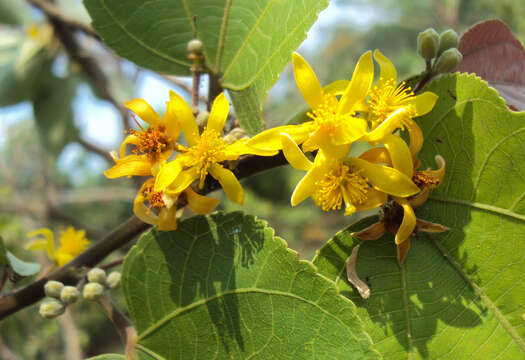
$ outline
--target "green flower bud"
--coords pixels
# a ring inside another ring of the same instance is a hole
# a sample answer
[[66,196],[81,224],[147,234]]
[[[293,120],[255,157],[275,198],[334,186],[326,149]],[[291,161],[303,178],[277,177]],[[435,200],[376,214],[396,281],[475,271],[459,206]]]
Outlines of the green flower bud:
[[62,290],[60,294],[60,299],[66,304],[72,304],[78,301],[79,297],[80,297],[80,293],[76,287],[72,286],[65,286]]
[[58,281],[50,280],[49,282],[48,280],[44,286],[44,291],[46,296],[58,299],[59,297],[60,299],[60,294],[64,286],[64,284]]
[[83,297],[87,300],[96,300],[102,295],[104,291],[104,287],[100,284],[96,282],[90,282],[85,285],[83,289]]
[[247,138],[248,136],[246,132],[243,129],[239,128],[234,128],[234,129],[224,136],[223,139],[226,143],[231,144],[234,142],[243,138]]
[[442,54],[442,53],[448,49],[453,48],[457,48],[459,42],[459,38],[457,33],[454,30],[450,29],[441,33],[439,37],[439,48],[438,55]]
[[429,61],[436,56],[439,46],[439,35],[433,28],[429,28],[424,31],[418,34],[417,43],[417,47],[419,55],[423,57],[427,61]]
[[193,39],[189,41],[187,45],[187,49],[189,53],[201,53],[202,51],[203,46],[202,42],[198,39]]
[[40,315],[45,318],[48,319],[54,318],[64,313],[65,309],[65,305],[60,301],[55,299],[49,299],[41,304],[39,310]]
[[434,73],[443,73],[450,72],[460,64],[462,60],[462,55],[457,48],[451,48],[444,51],[439,57],[434,65]]
[[99,268],[92,268],[87,274],[87,278],[89,282],[93,282],[101,284],[105,284],[106,280],[106,274],[104,270]]
[[121,273],[117,272],[111,272],[108,276],[106,282],[106,284],[109,288],[114,289],[118,288],[120,284],[121,278]]

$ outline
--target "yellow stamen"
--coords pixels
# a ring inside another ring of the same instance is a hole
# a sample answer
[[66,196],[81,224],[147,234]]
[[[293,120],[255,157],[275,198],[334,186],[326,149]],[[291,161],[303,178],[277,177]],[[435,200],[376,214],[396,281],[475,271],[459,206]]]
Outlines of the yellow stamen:
[[144,199],[149,202],[148,209],[148,210],[152,208],[157,209],[159,209],[165,207],[165,204],[162,198],[162,191],[158,192],[154,192],[154,184],[152,181],[151,183],[145,186],[143,190]]
[[431,188],[435,188],[439,186],[440,184],[440,180],[432,176],[430,176],[424,171],[418,171],[413,174],[412,181],[420,188],[428,187]]
[[313,196],[315,203],[325,211],[336,210],[340,210],[343,199],[343,187],[348,198],[344,199],[354,205],[358,205],[363,203],[368,199],[367,194],[369,187],[366,178],[361,175],[362,170],[353,171],[350,167],[339,163],[335,163],[330,172],[321,180],[315,182],[316,190]]
[[225,151],[228,144],[220,138],[219,132],[213,129],[204,128],[199,141],[196,145],[188,149],[187,153],[189,160],[184,165],[188,167],[198,167],[200,174],[199,188],[204,187],[204,181],[208,173],[210,166],[215,163],[219,163],[226,160],[226,155]]
[[400,107],[403,106],[409,109],[410,114],[409,118],[417,116],[416,115],[414,106],[407,106],[402,103],[415,96],[410,87],[403,81],[398,87],[393,79],[378,82],[383,85],[381,87],[375,85],[370,92],[369,105],[369,109],[371,116],[371,129],[373,130],[378,126],[394,111]]
[[169,139],[166,132],[166,128],[164,125],[160,125],[157,127],[150,126],[146,131],[142,127],[141,130],[129,130],[129,133],[133,134],[139,138],[139,143],[133,151],[136,154],[145,154],[153,161],[157,160],[164,150],[165,151],[167,148],[169,143]]
[[314,122],[315,130],[321,129],[332,135],[343,122],[351,120],[352,114],[348,113],[344,114],[338,114],[336,110],[337,110],[338,101],[336,97],[332,94],[326,94],[323,99],[320,105],[315,109],[307,113],[307,116],[311,118]]

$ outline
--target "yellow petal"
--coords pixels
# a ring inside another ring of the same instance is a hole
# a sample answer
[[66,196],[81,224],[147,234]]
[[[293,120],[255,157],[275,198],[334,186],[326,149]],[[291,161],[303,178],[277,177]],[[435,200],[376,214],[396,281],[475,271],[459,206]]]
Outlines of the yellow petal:
[[178,160],[176,159],[170,162],[169,162],[162,166],[161,166],[160,170],[156,176],[155,179],[154,191],[157,192],[164,190],[167,187],[175,180],[182,170],[182,166]]
[[134,200],[133,209],[135,216],[145,223],[155,225],[158,223],[158,217],[144,205],[144,200],[143,191],[145,186],[143,185],[137,194]]
[[414,122],[409,126],[407,127],[409,132],[410,138],[410,144],[409,148],[412,155],[413,156],[414,156],[421,150],[423,143],[423,134],[421,128],[417,125],[418,124]]
[[402,103],[402,105],[409,104],[415,106],[416,110],[416,116],[421,116],[426,114],[432,110],[438,98],[436,94],[427,91],[427,92],[421,94],[410,98],[406,101]]
[[315,73],[308,63],[297,53],[293,53],[293,69],[296,83],[306,102],[313,110],[318,107],[322,101],[324,93],[323,89],[316,76]]
[[394,168],[404,173],[407,177],[412,178],[414,168],[412,159],[412,155],[407,145],[404,140],[400,137],[392,134],[385,137],[382,141],[385,147],[388,151]]
[[313,165],[311,161],[307,158],[290,136],[282,132],[280,135],[282,143],[282,147],[284,155],[290,165],[296,169],[301,170],[308,171]]
[[391,161],[390,156],[387,150],[383,147],[375,147],[377,148],[372,148],[366,151],[359,156],[360,159],[376,164],[380,164],[383,163],[389,165],[391,165]]
[[351,80],[345,91],[341,97],[338,107],[337,112],[341,114],[355,111],[356,105],[362,103],[367,96],[372,83],[374,74],[374,68],[371,51],[368,51],[360,57],[355,69]]
[[400,244],[407,240],[413,232],[415,228],[416,224],[416,217],[412,208],[409,203],[407,199],[404,198],[394,197],[394,199],[397,203],[403,207],[404,211],[403,219],[401,224],[396,234],[395,239],[395,244]]
[[70,254],[65,252],[61,252],[57,251],[54,255],[55,260],[57,263],[59,267],[61,267],[73,260],[74,256]]
[[152,164],[145,155],[129,155],[121,159],[115,159],[116,163],[114,166],[104,172],[105,176],[110,179],[115,178],[126,176],[146,176],[151,175],[151,170]]
[[188,207],[193,211],[198,214],[205,215],[211,213],[215,209],[219,202],[218,199],[211,198],[198,194],[189,187],[184,192],[186,195],[188,203]]
[[191,109],[184,99],[174,92],[170,90],[170,101],[172,105],[172,110],[174,114],[176,114],[178,121],[180,124],[184,133],[189,146],[193,146],[197,144],[200,139],[199,131],[196,122],[195,118]]
[[332,136],[332,143],[335,145],[340,145],[349,144],[361,138],[366,132],[367,127],[367,123],[364,119],[355,117],[348,121],[343,123],[337,128],[335,132]]
[[337,80],[323,87],[323,90],[325,94],[329,93],[335,95],[342,95],[350,82],[347,80]]
[[225,152],[225,156],[226,160],[236,160],[240,156],[246,154],[256,155],[261,156],[273,156],[277,154],[279,150],[268,150],[256,148],[248,145],[247,144],[248,139],[240,139],[231,144],[227,145]]
[[126,145],[128,144],[132,144],[137,146],[140,142],[140,139],[135,135],[128,135],[124,140],[121,145],[120,150],[120,157],[123,158],[126,156]]
[[138,98],[133,100],[132,100],[125,103],[125,106],[131,110],[136,114],[144,121],[148,123],[153,126],[155,126],[159,124],[161,120],[160,116],[157,113],[144,99]]
[[26,249],[32,251],[47,251],[48,249],[48,241],[44,239],[39,239],[41,240],[36,240],[32,241],[26,245],[25,246]]
[[[35,243],[43,241],[40,245],[35,244],[36,248],[29,248],[30,245],[28,245],[27,249],[32,250],[46,250],[49,258],[51,259],[55,258],[53,256],[55,246],[54,241],[54,235],[51,230],[46,228],[36,230],[32,231],[27,234],[28,237],[32,237],[40,235],[44,236],[45,240],[39,240],[32,242]],[[44,244],[45,241],[45,246],[38,248]]]
[[180,134],[181,128],[181,124],[178,119],[178,115],[176,112],[176,107],[174,103],[170,100],[171,101],[166,102],[166,112],[164,116],[164,123],[166,127],[166,131],[169,137],[172,141],[176,141]]
[[232,201],[240,205],[243,205],[244,195],[243,189],[238,180],[233,173],[229,170],[217,164],[213,164],[210,168],[209,172],[221,185],[226,196]]
[[403,108],[399,108],[391,114],[375,129],[363,137],[362,141],[368,141],[374,143],[380,141],[385,137],[393,133],[394,130],[402,125],[404,120],[408,118],[409,114],[407,109]]
[[288,134],[296,143],[301,144],[307,139],[311,131],[311,126],[312,122],[310,121],[297,125],[288,125],[275,127],[264,131],[258,134],[247,141],[245,145],[258,149],[273,151],[280,150],[282,146],[281,140],[279,134],[284,133]]
[[212,129],[216,131],[220,134],[222,131],[229,113],[229,103],[223,91],[215,99],[213,103],[207,123],[207,128]]
[[443,181],[445,175],[446,169],[446,162],[444,158],[440,155],[436,155],[435,158],[436,164],[438,165],[438,169],[434,170],[428,169],[421,172],[425,174],[425,175],[433,178],[437,180],[438,184],[430,188],[435,188],[440,185]]
[[177,177],[172,183],[169,187],[165,188],[165,192],[169,194],[180,193],[189,186],[190,186],[192,182],[199,178],[200,174],[197,168],[194,167],[189,169],[181,171]]
[[326,158],[326,156],[322,150],[320,150],[317,155],[311,168],[306,174],[300,181],[295,188],[291,198],[291,205],[296,206],[307,198],[311,196],[315,191],[315,183],[320,180],[328,172],[329,168],[329,163]]
[[377,83],[377,87],[382,87],[385,82],[389,80],[393,80],[394,84],[396,84],[397,78],[397,73],[395,68],[391,61],[383,55],[380,51],[376,49],[374,53],[374,58],[379,65],[380,69],[380,77]]
[[169,209],[164,208],[160,210],[158,218],[158,229],[161,231],[172,231],[177,229],[177,216],[176,218],[177,209],[176,207],[172,207]]
[[357,158],[350,158],[349,162],[353,165],[363,170],[362,175],[367,178],[375,189],[379,190],[391,195],[406,197],[417,193],[421,190],[406,175],[395,169],[387,166],[374,164]]
[[388,195],[384,192],[373,189],[370,189],[367,194],[367,199],[364,203],[356,205],[356,211],[363,211],[375,209],[382,205],[386,203],[388,199]]

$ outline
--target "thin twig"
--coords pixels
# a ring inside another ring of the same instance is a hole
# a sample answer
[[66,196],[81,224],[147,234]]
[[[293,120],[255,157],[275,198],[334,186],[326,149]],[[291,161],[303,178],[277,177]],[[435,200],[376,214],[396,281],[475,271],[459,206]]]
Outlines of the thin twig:
[[208,97],[207,108],[209,112],[211,109],[212,104],[214,100],[223,90],[222,86],[220,83],[219,78],[217,75],[210,71],[208,74],[209,78],[209,82]]
[[46,1],[38,0],[28,0],[29,3],[43,11],[46,15],[48,17],[56,20],[67,25],[69,27],[73,29],[79,30],[83,32],[87,35],[92,37],[98,40],[101,40],[98,34],[90,27],[82,23],[68,17],[57,7],[51,3]]
[[191,91],[192,97],[192,104],[193,110],[194,112],[198,112],[199,95],[200,79],[201,73],[199,70],[194,70],[192,67],[192,93]]
[[124,258],[120,258],[102,266],[100,268],[104,270],[107,270],[120,265],[124,262]]
[[99,305],[100,305],[108,317],[113,323],[117,329],[120,335],[125,346],[125,353],[126,359],[133,360],[137,359],[136,349],[135,347],[137,340],[137,334],[135,329],[127,317],[123,314],[118,309],[109,298],[107,295],[102,295],[98,300]]
[[1,292],[8,278],[9,272],[9,266],[7,265],[3,265],[2,268],[2,273],[0,279],[0,292]]
[[[110,253],[126,244],[137,236],[152,226],[144,223],[136,217],[132,216],[101,240],[95,243],[84,252],[75,258],[69,263],[43,278],[24,287],[19,288],[12,292],[0,297],[0,320],[7,316],[33,304],[45,297],[43,286],[49,280],[57,280],[69,285],[75,285],[79,282],[78,269],[85,267],[93,267],[102,260]],[[263,171],[286,164],[286,160],[282,153],[271,157],[264,157],[253,155],[246,155],[241,158],[234,172],[239,179],[244,178]],[[220,188],[220,184],[209,176],[206,181],[203,193],[206,194]],[[176,205],[181,208],[186,205],[183,201]]]
[[109,151],[107,151],[95,145],[81,137],[80,136],[77,140],[78,143],[87,150],[92,152],[100,156],[110,163],[113,163],[113,160],[110,155]]

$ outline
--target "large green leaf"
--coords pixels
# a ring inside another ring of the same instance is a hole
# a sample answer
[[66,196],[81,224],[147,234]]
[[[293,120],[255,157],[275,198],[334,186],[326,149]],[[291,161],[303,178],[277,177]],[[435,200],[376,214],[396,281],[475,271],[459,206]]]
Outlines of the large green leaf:
[[98,356],[92,357],[85,360],[124,360],[126,359],[124,355],[116,354],[104,354]]
[[30,10],[29,5],[25,2],[17,0],[2,0],[0,3],[0,23],[17,26],[20,25],[27,25],[31,21]]
[[286,242],[273,236],[273,230],[253,217],[237,212],[228,214],[220,213],[205,217],[197,216],[181,222],[176,232],[159,232],[155,229],[142,236],[138,243],[129,253],[124,264],[122,283],[130,314],[138,332],[138,348],[142,358],[161,359],[211,359],[216,358],[301,359],[322,358],[331,359],[376,358],[377,353],[370,348],[370,339],[362,330],[362,325],[351,302],[338,295],[334,283],[319,275],[310,263],[298,260],[297,254],[286,248]]
[[203,45],[206,68],[218,76],[223,87],[229,90],[241,124],[249,132],[253,134],[264,129],[262,114],[262,104],[270,87],[274,84],[283,68],[291,59],[291,54],[305,38],[307,31],[316,19],[318,13],[328,5],[329,0],[307,0],[293,1],[271,0],[161,0],[157,1],[137,0],[123,2],[103,0],[83,0],[93,20],[93,25],[107,44],[118,54],[131,60],[139,65],[159,72],[180,75],[188,75],[190,63],[187,58],[186,44],[193,36],[194,27],[192,17],[197,16],[196,32]]
[[364,242],[359,252],[357,271],[362,279],[368,278],[372,290],[369,300],[363,300],[346,281],[344,262],[357,242],[349,233],[363,228],[371,222],[360,223],[331,239],[314,260],[321,274],[336,281],[341,293],[353,300],[377,349],[388,359],[424,358],[435,359],[520,359],[525,357],[525,289],[523,275],[525,268],[525,181],[525,113],[511,113],[494,90],[474,75],[448,75],[426,87],[440,96],[433,112],[417,120],[425,135],[425,145],[420,157],[424,168],[432,166],[434,154],[442,154],[447,161],[447,173],[444,183],[431,196],[429,201],[416,212],[418,217],[443,224],[451,228],[448,233],[419,236],[415,239],[404,266],[400,269],[396,263],[395,245],[391,236],[383,240]]

